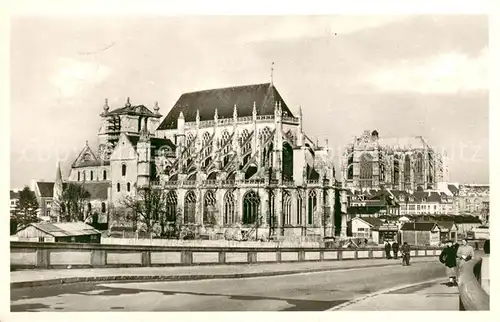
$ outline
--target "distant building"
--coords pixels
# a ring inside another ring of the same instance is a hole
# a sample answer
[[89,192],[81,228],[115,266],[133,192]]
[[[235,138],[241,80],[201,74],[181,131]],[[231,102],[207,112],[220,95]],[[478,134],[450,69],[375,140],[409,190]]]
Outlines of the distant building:
[[10,212],[11,216],[12,216],[19,205],[19,191],[15,190],[10,190]]
[[490,189],[489,184],[459,184],[458,201],[458,213],[463,214],[467,213],[484,219],[484,221],[489,221],[489,193]]
[[[359,216],[354,218],[348,222],[348,235],[355,238],[364,238],[372,240],[372,233],[374,229],[376,229],[384,223],[379,218],[369,217],[363,217]],[[377,239],[378,242],[378,238]]]
[[88,243],[100,243],[101,233],[93,227],[81,222],[53,223],[39,222],[41,223],[32,223],[17,231],[13,240],[24,241],[47,242],[65,242]]
[[454,222],[448,221],[444,222],[439,222],[437,223],[440,230],[440,238],[441,242],[443,242],[447,240],[451,240],[455,242],[457,242],[458,238],[458,228],[457,226]]
[[389,138],[383,137],[376,131],[365,131],[361,137],[356,137],[346,149],[342,159],[342,181],[344,187],[363,190],[368,189],[378,189],[382,187],[389,189],[409,191],[410,192],[436,188],[438,182],[445,181],[446,173],[446,168],[443,157],[420,136],[416,137],[409,137]]

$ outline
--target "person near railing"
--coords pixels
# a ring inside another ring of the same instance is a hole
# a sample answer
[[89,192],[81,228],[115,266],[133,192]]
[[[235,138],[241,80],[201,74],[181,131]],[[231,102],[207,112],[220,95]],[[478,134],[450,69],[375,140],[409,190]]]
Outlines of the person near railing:
[[462,240],[461,245],[458,247],[457,252],[456,259],[457,257],[457,265],[458,269],[460,269],[462,265],[466,262],[470,260],[474,257],[474,251],[473,247],[469,245],[467,239],[465,238],[463,239]]
[[405,241],[402,247],[401,246],[402,260],[402,265],[405,266],[409,266],[410,264],[410,249],[411,251],[410,245],[406,242]]
[[386,258],[389,259],[391,259],[391,246],[389,242],[389,241],[386,240],[386,242],[384,248],[386,254]]
[[393,255],[394,253],[394,259],[398,260],[399,245],[397,241],[394,241],[392,245]]
[[457,261],[456,257],[457,257],[458,244],[454,243],[450,240],[447,240],[445,247],[442,251],[439,257],[440,262],[444,264],[446,267],[447,276],[450,278],[447,284],[447,287],[458,286],[457,282],[458,270]]

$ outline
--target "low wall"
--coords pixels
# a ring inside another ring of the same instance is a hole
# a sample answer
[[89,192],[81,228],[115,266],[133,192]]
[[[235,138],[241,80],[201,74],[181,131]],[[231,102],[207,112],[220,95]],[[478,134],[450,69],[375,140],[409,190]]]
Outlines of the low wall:
[[154,246],[177,247],[200,247],[204,248],[209,247],[234,248],[312,248],[322,248],[324,243],[309,241],[269,241],[265,242],[255,241],[242,241],[220,240],[188,240],[166,239],[147,239],[125,238],[101,238],[101,244],[118,245],[133,245]]
[[483,288],[481,284],[482,258],[475,258],[462,265],[459,276],[459,307],[461,311],[488,311],[490,308],[490,298],[488,293]]
[[[340,260],[371,259],[384,258],[384,252],[381,248],[347,249],[312,248],[283,248],[203,247],[173,247],[151,246],[60,243],[10,242],[10,249],[11,269],[47,268],[65,268],[70,265],[75,268],[108,267],[137,267],[189,265],[224,264],[271,263]],[[413,257],[439,256],[441,250],[437,248],[420,248],[412,251]]]

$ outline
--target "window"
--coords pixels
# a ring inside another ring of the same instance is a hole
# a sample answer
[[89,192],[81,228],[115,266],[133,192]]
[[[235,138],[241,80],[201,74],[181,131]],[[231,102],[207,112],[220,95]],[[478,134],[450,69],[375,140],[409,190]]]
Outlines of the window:
[[126,169],[127,171],[126,166],[125,164],[122,164],[122,176],[126,176]]
[[104,203],[101,203],[101,212],[104,212],[102,213],[106,212],[106,203],[102,202]]
[[129,181],[127,184],[127,191],[130,192],[131,186]]
[[80,180],[80,173],[78,170],[77,179],[79,182]]
[[117,183],[117,192],[120,192],[120,183]]
[[372,187],[373,173],[373,162],[372,157],[371,155],[367,153],[363,153],[360,158],[360,182],[361,188],[366,187]]
[[103,180],[107,180],[107,173],[105,169],[103,172]]
[[365,230],[365,228],[357,228],[358,231],[364,232]]
[[235,220],[234,215],[235,203],[233,194],[231,191],[227,191],[224,198],[224,224],[232,224]]
[[90,171],[90,179],[92,182],[93,178],[93,171]]
[[242,218],[243,224],[250,224],[255,223],[257,219],[258,220],[260,204],[260,199],[258,195],[253,191],[249,191],[244,197],[243,202],[243,214]]
[[313,216],[316,209],[317,200],[316,196],[316,192],[313,190],[312,189],[309,193],[308,202],[308,218],[307,223],[308,225],[312,225],[313,223]]

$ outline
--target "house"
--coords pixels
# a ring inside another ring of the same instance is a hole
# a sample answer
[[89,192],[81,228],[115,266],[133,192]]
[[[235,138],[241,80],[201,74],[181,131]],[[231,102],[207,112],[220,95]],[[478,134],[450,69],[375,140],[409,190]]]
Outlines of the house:
[[19,191],[14,190],[10,190],[10,211],[11,217],[19,204]]
[[451,240],[455,242],[457,241],[458,237],[458,228],[456,224],[452,221],[441,221],[443,222],[438,222],[437,224],[440,230],[440,240],[443,242],[447,240]]
[[32,184],[31,190],[33,190],[37,199],[39,206],[39,210],[38,215],[41,220],[46,221],[50,221],[53,214],[51,212],[52,207],[53,203],[53,198],[54,182],[37,181],[33,181]]
[[386,240],[393,241],[398,240],[399,224],[395,223],[386,222],[381,225],[372,227],[372,235],[373,241],[374,241],[379,244],[383,244]]
[[53,223],[41,222],[39,223],[32,223],[17,231],[15,235],[18,241],[56,242],[95,243],[100,243],[101,237],[101,233],[92,227],[82,222]]
[[409,222],[404,224],[403,224],[400,230],[401,235],[401,243],[407,242],[408,244],[418,246],[438,246],[440,243],[440,229],[436,222]]
[[372,235],[373,231],[378,229],[383,223],[380,219],[372,217],[363,216],[363,217],[359,216],[354,218],[348,222],[348,234],[350,231],[352,237],[357,238],[364,238],[373,240],[378,242],[378,230],[375,237]]

